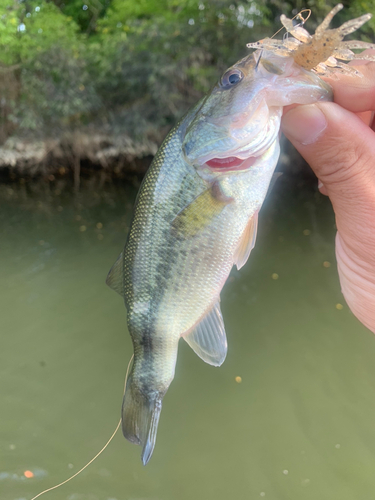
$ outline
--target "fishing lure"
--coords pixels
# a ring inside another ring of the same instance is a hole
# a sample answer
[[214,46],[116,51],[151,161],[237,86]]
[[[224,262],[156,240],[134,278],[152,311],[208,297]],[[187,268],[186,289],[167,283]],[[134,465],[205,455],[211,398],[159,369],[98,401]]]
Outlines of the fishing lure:
[[345,36],[357,30],[373,16],[369,13],[346,22],[336,29],[328,29],[333,17],[343,8],[343,4],[337,4],[329,13],[317,28],[313,36],[303,27],[311,12],[308,9],[309,15],[305,18],[301,15],[307,11],[302,11],[291,20],[282,14],[280,20],[287,33],[282,40],[268,38],[252,43],[247,44],[248,48],[269,50],[278,55],[294,58],[295,63],[304,68],[317,73],[322,76],[333,76],[338,73],[362,77],[361,73],[353,67],[347,65],[342,61],[361,60],[375,61],[375,55],[354,53],[351,49],[375,49],[375,44],[356,40],[342,41]]

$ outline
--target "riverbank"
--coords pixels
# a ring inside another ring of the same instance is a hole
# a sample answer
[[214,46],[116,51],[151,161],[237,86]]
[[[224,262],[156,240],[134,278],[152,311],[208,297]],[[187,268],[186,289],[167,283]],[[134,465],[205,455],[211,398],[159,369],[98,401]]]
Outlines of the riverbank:
[[51,138],[40,140],[11,137],[0,147],[0,181],[14,181],[22,178],[31,179],[42,177],[57,177],[72,174],[78,184],[81,175],[88,174],[92,171],[102,170],[123,178],[136,176],[142,178],[158,148],[157,142],[147,139],[137,142],[126,136],[112,136],[98,133],[81,132],[65,134],[58,138]]
[[[151,139],[147,138],[142,141],[136,141],[125,135],[108,135],[95,132],[80,131],[73,133],[66,133],[58,138],[49,138],[41,140],[11,137],[0,147],[0,182],[22,182],[40,179],[51,181],[68,177],[73,179],[75,190],[79,189],[82,178],[88,178],[101,172],[103,178],[120,179],[134,184],[143,178],[162,140],[162,137]],[[288,141],[282,138],[282,152],[278,166],[278,171],[296,177],[314,182],[315,177],[304,161]]]

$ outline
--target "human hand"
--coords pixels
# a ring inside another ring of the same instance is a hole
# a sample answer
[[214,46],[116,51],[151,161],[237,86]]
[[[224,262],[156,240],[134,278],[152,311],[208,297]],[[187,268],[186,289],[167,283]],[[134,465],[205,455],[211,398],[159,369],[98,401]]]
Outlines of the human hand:
[[334,102],[328,102],[299,106],[287,111],[282,120],[282,131],[311,166],[318,178],[320,191],[330,197],[335,213],[338,231],[336,238],[336,255],[342,292],[351,310],[362,323],[375,333],[375,131],[374,117],[375,105],[375,62],[361,64],[357,60],[356,65],[364,78],[343,76],[336,80],[328,80],[334,90]]

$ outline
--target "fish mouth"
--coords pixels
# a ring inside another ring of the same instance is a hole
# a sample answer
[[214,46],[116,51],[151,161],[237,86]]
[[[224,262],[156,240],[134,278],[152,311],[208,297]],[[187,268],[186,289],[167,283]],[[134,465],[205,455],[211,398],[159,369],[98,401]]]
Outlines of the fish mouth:
[[236,147],[228,149],[226,152],[221,153],[202,155],[195,162],[202,168],[218,175],[234,172],[245,171],[255,166],[258,162],[269,149],[277,138],[279,132],[281,115],[281,111],[275,110],[270,116],[266,125],[256,133],[250,143],[237,142]]
[[221,173],[225,173],[235,171],[239,171],[246,170],[253,166],[259,157],[255,156],[250,156],[244,159],[234,156],[231,156],[223,158],[213,158],[205,162],[205,166],[209,167],[209,169],[215,172]]

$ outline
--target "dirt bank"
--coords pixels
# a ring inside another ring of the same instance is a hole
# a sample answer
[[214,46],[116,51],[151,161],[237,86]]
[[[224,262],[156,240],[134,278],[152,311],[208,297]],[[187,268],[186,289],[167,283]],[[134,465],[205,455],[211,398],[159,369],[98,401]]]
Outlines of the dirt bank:
[[[82,176],[86,178],[100,171],[107,178],[119,178],[133,182],[141,179],[147,170],[163,138],[159,137],[154,140],[146,139],[141,142],[136,142],[127,136],[112,136],[99,133],[81,132],[65,134],[58,138],[41,140],[10,137],[0,148],[0,181],[9,182],[25,179],[45,178],[53,181],[56,178],[69,176],[74,179],[74,185],[78,190]],[[282,139],[282,153],[279,161],[278,170],[287,174],[315,182],[314,176],[309,168],[288,141]]]
[[146,140],[137,143],[128,137],[122,136],[115,137],[97,133],[78,132],[64,135],[59,138],[39,140],[11,137],[0,147],[0,180],[15,180],[19,178],[30,178],[61,175],[72,173],[77,180],[83,174],[87,173],[91,170],[105,170],[119,176],[143,176],[158,148],[158,144],[150,140]]

